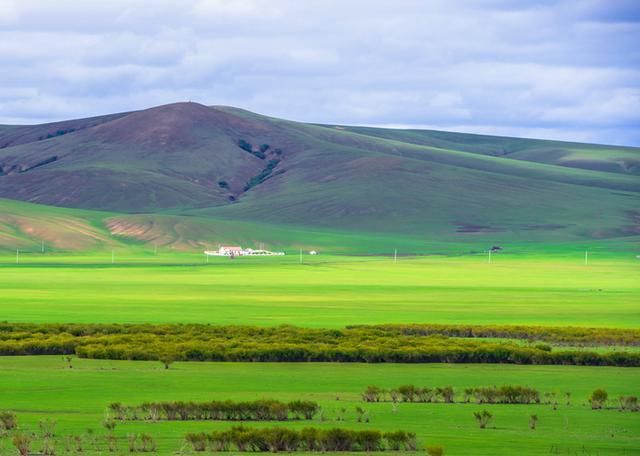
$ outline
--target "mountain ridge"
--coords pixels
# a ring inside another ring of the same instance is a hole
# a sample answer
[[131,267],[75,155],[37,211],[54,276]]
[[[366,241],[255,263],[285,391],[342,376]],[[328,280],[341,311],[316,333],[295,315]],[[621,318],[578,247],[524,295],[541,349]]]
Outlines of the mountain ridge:
[[[638,204],[640,193],[640,148],[636,148],[422,130],[399,130],[337,125],[310,124],[263,116],[237,108],[182,102],[142,110],[33,126],[1,126],[0,134],[0,190],[0,198],[71,208],[177,217],[251,222],[352,232],[392,233],[452,241],[474,237],[530,238],[534,240],[567,241],[629,237],[640,233]],[[206,229],[197,229],[198,237],[205,236]],[[123,222],[127,233],[137,232]],[[147,235],[138,241],[150,242]]]

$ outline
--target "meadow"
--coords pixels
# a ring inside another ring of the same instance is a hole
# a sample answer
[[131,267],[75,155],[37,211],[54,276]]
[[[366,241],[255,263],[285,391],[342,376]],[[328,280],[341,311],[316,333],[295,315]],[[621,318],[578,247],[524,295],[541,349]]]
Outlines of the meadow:
[[[340,328],[352,324],[424,323],[523,324],[628,328],[640,327],[640,263],[633,254],[593,254],[585,266],[582,252],[496,254],[489,265],[487,255],[386,257],[306,255],[265,258],[205,259],[202,255],[162,251],[157,253],[132,249],[117,254],[112,265],[110,251],[75,255],[58,253],[22,255],[17,265],[15,254],[0,257],[0,314],[5,321],[48,323],[180,323],[241,324],[264,326],[287,324],[315,328]],[[400,429],[416,433],[422,450],[426,446],[443,446],[446,455],[517,455],[556,454],[625,455],[640,454],[640,421],[637,413],[616,410],[618,395],[638,395],[640,368],[471,364],[249,363],[174,362],[168,370],[159,361],[119,361],[72,358],[71,364],[60,356],[0,357],[0,410],[14,410],[23,432],[38,432],[38,422],[46,418],[57,421],[57,435],[83,435],[86,454],[98,454],[88,443],[106,434],[102,424],[108,404],[117,401],[132,405],[148,401],[199,400],[307,399],[321,403],[327,421],[313,421],[312,426],[392,431]],[[529,386],[559,395],[557,411],[551,405],[408,404],[401,403],[394,414],[391,403],[363,403],[359,394],[370,384],[388,388],[409,383],[430,387],[452,385],[459,393],[463,388],[509,384]],[[127,433],[149,432],[157,442],[160,455],[189,450],[184,441],[185,433],[229,428],[233,423],[192,421],[188,422],[118,422],[115,429],[121,451],[125,453]],[[592,410],[587,399],[596,388],[605,388],[611,400],[605,410]],[[487,409],[495,416],[486,429],[479,429],[472,412]],[[311,424],[303,422],[250,423],[252,427],[285,426],[299,429]],[[358,405],[368,410],[371,423],[357,423],[355,409]],[[528,428],[531,414],[540,417],[536,431]],[[17,454],[7,439],[3,440],[5,454]],[[342,408],[346,409],[345,421],[335,421]],[[564,393],[571,392],[571,406],[564,403]]]
[[[98,436],[106,432],[101,427],[107,406],[112,402],[135,404],[155,400],[247,400],[270,398],[284,400],[307,399],[319,402],[325,411],[326,421],[249,424],[258,427],[278,425],[299,428],[307,426],[392,430],[400,429],[416,432],[420,446],[442,446],[448,455],[580,454],[619,455],[638,454],[640,446],[640,422],[636,413],[620,412],[615,409],[591,410],[587,402],[588,395],[596,388],[605,388],[612,397],[632,392],[640,382],[639,369],[560,366],[452,365],[444,364],[418,365],[387,364],[383,365],[314,363],[300,364],[274,363],[176,363],[166,371],[159,362],[108,361],[75,359],[70,370],[62,357],[0,357],[0,404],[16,412],[23,428],[33,430],[43,418],[56,419],[58,434],[86,434],[89,428]],[[527,385],[559,394],[560,404],[556,411],[549,405],[501,405],[400,403],[395,414],[390,403],[363,403],[359,395],[369,383],[389,388],[406,383],[429,386],[451,385],[458,391],[464,387],[515,384]],[[169,454],[183,447],[183,434],[231,427],[231,422],[119,422],[115,430],[121,446],[126,448],[126,434],[134,432],[150,432],[157,441],[160,453]],[[486,429],[480,429],[473,418],[473,412],[488,409],[495,417]],[[370,414],[370,423],[356,423],[355,406],[364,407]],[[530,414],[538,414],[539,421],[536,431],[528,428]],[[346,409],[345,421],[335,421],[341,407]],[[570,407],[564,404],[564,394],[567,390],[572,393]]]
[[592,255],[589,264],[585,265],[581,251],[566,255],[494,255],[490,265],[486,255],[399,257],[396,264],[391,257],[304,256],[302,265],[297,254],[267,258],[213,259],[206,265],[204,255],[171,253],[119,254],[112,266],[110,253],[74,256],[25,254],[15,265],[15,255],[0,257],[0,314],[3,320],[25,322],[133,323],[142,322],[160,323],[179,322],[262,325],[288,324],[312,327],[342,327],[349,324],[416,323],[527,324],[617,327],[640,327],[640,261],[631,255],[621,256]]

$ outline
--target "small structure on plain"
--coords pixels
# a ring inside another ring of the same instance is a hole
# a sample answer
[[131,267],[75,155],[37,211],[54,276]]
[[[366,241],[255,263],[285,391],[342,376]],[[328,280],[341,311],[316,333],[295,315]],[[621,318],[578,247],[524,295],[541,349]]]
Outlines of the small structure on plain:
[[220,246],[218,250],[212,251],[204,251],[205,255],[212,256],[236,257],[239,256],[263,256],[284,255],[284,252],[274,252],[262,249],[254,249],[248,248],[244,249],[240,246]]

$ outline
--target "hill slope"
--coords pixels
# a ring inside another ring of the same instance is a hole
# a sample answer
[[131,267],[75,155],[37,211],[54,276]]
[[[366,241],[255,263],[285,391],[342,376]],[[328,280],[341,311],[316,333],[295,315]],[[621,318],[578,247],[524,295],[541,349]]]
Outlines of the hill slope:
[[113,217],[100,217],[98,224],[106,232],[150,243],[149,227],[160,237],[182,225],[181,245],[198,246],[216,234],[207,228],[214,219],[220,224],[256,223],[282,227],[399,236],[455,243],[479,239],[502,241],[576,242],[596,239],[631,238],[640,234],[640,149],[420,130],[401,130],[306,124],[267,117],[234,108],[205,106],[195,103],[178,103],[135,112],[36,126],[0,126],[0,197],[42,204],[117,212]]

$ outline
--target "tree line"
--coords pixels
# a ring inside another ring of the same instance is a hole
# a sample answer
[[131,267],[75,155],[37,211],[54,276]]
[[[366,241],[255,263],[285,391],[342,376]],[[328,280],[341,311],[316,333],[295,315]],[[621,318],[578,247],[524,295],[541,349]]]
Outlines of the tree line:
[[129,406],[116,402],[109,405],[108,410],[111,417],[118,420],[148,420],[152,421],[165,420],[171,421],[182,420],[260,421],[312,420],[320,411],[320,405],[314,401],[298,400],[285,403],[277,400],[269,399],[262,399],[253,401],[237,402],[228,400],[224,401],[192,402],[179,401],[165,402],[147,402],[140,405]]
[[[455,390],[452,386],[436,387],[420,387],[409,383],[392,389],[386,389],[370,384],[361,395],[362,399],[366,402],[420,402],[424,403],[435,402],[454,403],[457,396]],[[504,385],[499,387],[495,386],[485,387],[467,388],[463,390],[462,402],[468,403],[473,398],[477,404],[528,404],[541,402],[539,391],[530,387],[515,385]]]
[[387,432],[383,433],[377,430],[363,430],[359,431],[339,428],[323,429],[310,427],[299,430],[279,427],[265,428],[253,428],[238,426],[228,430],[186,434],[185,439],[196,453],[208,450],[218,452],[234,451],[245,452],[292,452],[297,451],[320,452],[348,452],[363,451],[368,452],[389,450],[394,451],[416,451],[417,447],[416,437],[414,433],[402,431]]
[[2,323],[0,327],[0,355],[32,355],[73,354],[85,358],[128,360],[162,360],[167,366],[172,361],[326,362],[413,363],[431,363],[436,362],[459,363],[557,364],[632,367],[640,365],[640,352],[596,352],[572,349],[556,350],[545,344],[525,345],[516,341],[489,341],[476,338],[428,334],[416,334],[411,325],[385,328],[370,326],[330,329],[300,328],[286,325],[275,327],[188,325],[64,324],[18,324]]
[[640,329],[623,328],[519,325],[432,324],[390,324],[368,325],[349,325],[342,329],[322,329],[300,328],[288,325],[276,327],[259,327],[234,325],[220,326],[205,324],[117,324],[95,323],[11,323],[0,321],[0,339],[9,338],[17,338],[35,333],[46,334],[70,334],[76,336],[90,336],[114,334],[131,334],[144,333],[162,335],[177,335],[194,333],[212,336],[249,334],[267,338],[287,334],[290,338],[300,334],[329,337],[345,337],[360,334],[386,336],[390,334],[420,336],[441,335],[460,338],[493,338],[518,339],[576,346],[640,346]]
[[382,324],[378,325],[350,325],[345,328],[349,330],[364,329],[380,331],[387,334],[412,335],[418,336],[443,335],[451,337],[472,338],[491,338],[518,339],[530,341],[541,341],[561,345],[584,346],[640,346],[640,329],[557,326],[513,325],[484,325],[462,324]]

